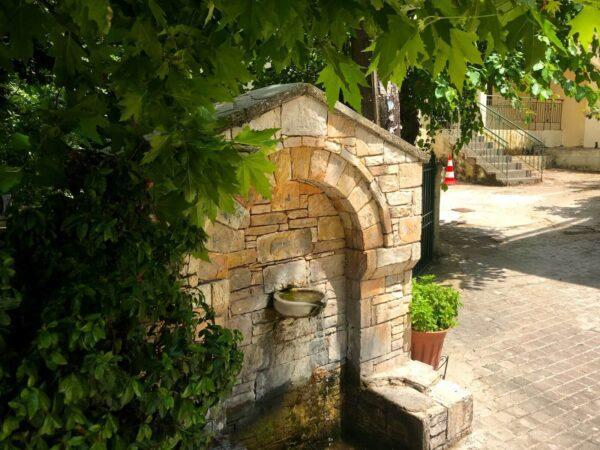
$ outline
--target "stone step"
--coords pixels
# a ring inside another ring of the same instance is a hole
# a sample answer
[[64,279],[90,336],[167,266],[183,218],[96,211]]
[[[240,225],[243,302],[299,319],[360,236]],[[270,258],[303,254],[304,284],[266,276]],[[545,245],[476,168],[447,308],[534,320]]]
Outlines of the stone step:
[[[468,391],[453,383],[440,378],[439,374],[428,365],[415,361],[408,361],[401,366],[390,371],[372,376],[365,380],[366,388],[359,390],[353,398],[354,403],[349,414],[353,420],[351,433],[361,442],[368,443],[370,448],[410,448],[427,450],[448,448],[470,432],[473,414],[473,397]],[[420,442],[415,442],[414,436],[421,436]]]
[[527,178],[531,177],[531,170],[517,169],[505,170],[503,166],[502,168],[491,168],[488,172],[496,174],[497,179],[499,177],[511,179],[516,179]]
[[508,186],[519,185],[525,185],[534,184],[538,183],[542,181],[539,176],[528,176],[530,177],[516,178],[507,178],[509,179],[501,178],[497,178],[497,181],[503,184]]

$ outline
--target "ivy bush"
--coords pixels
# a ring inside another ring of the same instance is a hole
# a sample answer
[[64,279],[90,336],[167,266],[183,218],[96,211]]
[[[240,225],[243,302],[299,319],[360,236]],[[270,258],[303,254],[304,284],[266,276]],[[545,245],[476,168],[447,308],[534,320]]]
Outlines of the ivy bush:
[[[202,247],[204,233],[183,220],[168,222],[156,220],[152,210],[152,192],[145,180],[137,176],[126,163],[109,155],[74,152],[67,168],[69,191],[41,194],[36,205],[11,208],[3,241],[2,282],[10,279],[12,288],[3,291],[0,336],[0,447],[5,448],[173,448],[197,449],[206,445],[210,435],[205,429],[209,409],[227,393],[241,367],[242,355],[237,349],[240,333],[215,326],[211,309],[183,288],[180,275],[185,252]],[[198,313],[192,309],[195,302],[202,306]]]
[[428,275],[413,279],[412,294],[412,300],[410,309],[412,320],[412,329],[416,331],[425,332],[429,332],[446,330],[457,325],[458,310],[462,305],[459,292],[452,288],[443,286],[436,283],[434,275]]

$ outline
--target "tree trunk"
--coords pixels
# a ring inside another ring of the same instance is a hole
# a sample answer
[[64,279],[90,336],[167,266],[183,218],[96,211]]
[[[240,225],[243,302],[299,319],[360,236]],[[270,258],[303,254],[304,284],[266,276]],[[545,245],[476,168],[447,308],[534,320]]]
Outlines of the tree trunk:
[[[368,86],[360,86],[361,98],[361,110],[362,115],[377,124],[380,124],[378,97],[376,94],[377,86],[377,78],[376,73],[372,73],[368,78]],[[356,37],[352,38],[351,43],[351,51],[353,60],[363,67],[369,67],[372,52],[363,52],[370,44],[369,38],[365,31],[361,28]]]
[[[379,80],[376,72],[373,72],[368,79],[368,86],[361,87],[361,107],[363,116],[396,135],[400,136],[401,129],[400,114],[400,94],[396,85],[389,83],[386,88]],[[356,37],[351,40],[351,47],[353,60],[363,67],[368,67],[372,54],[364,51],[371,43],[365,31],[361,29]]]

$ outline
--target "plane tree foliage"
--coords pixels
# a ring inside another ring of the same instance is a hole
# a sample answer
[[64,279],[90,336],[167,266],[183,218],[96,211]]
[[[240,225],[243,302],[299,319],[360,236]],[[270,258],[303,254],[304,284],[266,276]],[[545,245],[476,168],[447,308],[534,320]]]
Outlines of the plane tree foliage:
[[[577,3],[565,22],[556,19],[562,5],[554,1],[510,0],[425,1],[421,0],[256,0],[3,0],[0,7],[0,193],[4,194],[0,237],[0,448],[203,448],[211,437],[207,425],[216,404],[228,394],[241,367],[240,334],[215,324],[213,311],[203,298],[184,286],[180,276],[186,254],[205,257],[203,225],[220,211],[232,209],[234,200],[252,190],[269,197],[269,153],[274,148],[273,129],[255,133],[247,128],[229,142],[219,134],[224,125],[215,112],[215,103],[229,101],[254,78],[256,69],[270,65],[277,72],[306,65],[315,53],[323,56],[317,77],[331,105],[340,98],[359,110],[359,89],[369,71],[376,70],[383,81],[402,82],[409,70],[422,70],[447,84],[443,97],[462,95],[493,54],[501,66],[515,48],[526,44],[534,56],[523,63],[525,74],[558,74],[549,65],[539,66],[538,55],[554,55],[544,61],[581,60],[581,68],[591,52],[597,52],[598,7],[593,1]],[[343,51],[361,29],[372,39],[370,67],[360,67]],[[591,77],[589,69],[577,69],[573,89],[591,101],[593,92],[579,86]],[[526,76],[522,80],[533,89],[534,81]]]

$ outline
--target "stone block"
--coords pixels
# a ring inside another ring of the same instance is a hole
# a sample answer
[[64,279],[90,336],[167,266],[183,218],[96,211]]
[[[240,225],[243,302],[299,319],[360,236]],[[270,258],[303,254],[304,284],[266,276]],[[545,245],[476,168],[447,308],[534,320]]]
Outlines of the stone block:
[[399,236],[399,242],[403,244],[407,243],[411,243],[420,241],[421,235],[421,223],[422,221],[420,216],[415,217],[409,217],[401,218],[399,222],[398,232]]
[[257,257],[257,253],[255,249],[247,249],[227,254],[227,264],[230,269],[250,264],[256,261]]
[[387,193],[386,196],[388,203],[393,206],[400,205],[412,205],[413,194],[412,190],[406,190],[402,191],[391,192]]
[[376,224],[369,227],[362,231],[362,245],[365,250],[377,248],[383,246],[383,235],[380,223],[376,223]]
[[282,211],[299,208],[300,200],[299,187],[299,183],[292,181],[287,181],[275,185],[272,190],[272,198],[271,203],[272,211]]
[[360,229],[365,229],[370,227],[374,225],[379,222],[379,208],[375,200],[370,200],[358,213],[358,220]]
[[243,250],[245,245],[244,236],[244,232],[241,230],[235,230],[218,222],[210,223],[210,222],[205,226],[205,230],[209,237],[206,243],[206,248],[211,252],[222,253],[226,253]]
[[302,145],[302,138],[299,136],[284,136],[283,143],[284,148],[289,148],[298,147]]
[[283,104],[281,114],[282,120],[281,131],[284,135],[291,136],[295,135],[324,136],[327,134],[327,105],[310,97],[302,96]]
[[381,191],[385,193],[397,191],[400,187],[400,181],[397,175],[380,175],[377,179]]
[[285,212],[274,212],[272,213],[261,214],[257,215],[253,214],[250,221],[251,226],[259,226],[279,224],[287,222],[287,216]]
[[346,330],[331,334],[327,338],[327,344],[328,360],[330,363],[340,361],[346,357],[347,349],[347,335]]
[[239,330],[242,334],[243,338],[241,345],[246,345],[250,344],[252,335],[252,322],[250,313],[243,315],[239,315],[228,318],[226,322],[228,328],[235,329]]
[[377,267],[381,267],[394,264],[403,263],[409,260],[411,256],[412,252],[411,246],[400,246],[402,247],[386,248],[377,249],[376,253],[377,255]]
[[379,155],[383,153],[384,149],[383,140],[367,130],[361,127],[356,127],[356,152],[358,157],[366,156]]
[[228,273],[227,259],[226,255],[215,253],[209,253],[209,262],[192,257],[190,263],[190,273],[195,273],[201,281],[207,280],[222,279],[227,277]]
[[316,150],[312,153],[309,174],[309,178],[314,180],[323,181],[325,177],[328,165],[328,161],[331,154],[330,152],[323,150]]
[[234,315],[244,314],[263,309],[267,307],[269,302],[269,296],[263,293],[253,292],[254,295],[238,300],[231,302],[230,307],[231,314]]
[[370,156],[364,157],[364,164],[368,167],[374,166],[378,166],[383,164],[383,158],[382,154],[377,156]]
[[373,275],[373,277],[385,276],[394,274],[404,270],[411,264],[412,246],[406,244],[406,246],[387,248],[380,248],[376,249],[376,269]]
[[402,163],[406,162],[406,158],[405,153],[398,148],[392,145],[386,143],[383,148],[384,160],[385,164],[391,164]]
[[338,255],[334,255],[312,259],[310,262],[310,278],[311,282],[316,282],[340,276],[344,274],[345,270],[345,255],[340,254]]
[[306,261],[301,260],[265,267],[263,270],[263,276],[264,290],[266,293],[270,293],[276,290],[291,286],[299,287],[306,286],[308,282],[308,265]]
[[327,252],[344,248],[346,245],[346,241],[343,239],[335,239],[337,240],[320,241],[314,242],[314,253],[318,253]]
[[473,416],[473,400],[472,396],[468,391],[453,383],[446,380],[442,380],[431,389],[431,396],[448,410],[447,441],[452,442],[461,437],[469,430],[470,430]]
[[359,178],[355,170],[352,166],[348,164],[344,170],[336,186],[339,193],[342,197],[347,197],[357,185]]
[[[388,371],[380,373],[373,377],[373,381],[378,382],[385,381],[391,384],[404,384],[424,393],[427,393],[437,386],[441,379],[441,375],[429,365],[418,361],[410,360],[400,366]],[[449,395],[445,389],[441,389],[439,395],[444,396]],[[431,396],[437,401],[437,397]]]
[[362,182],[356,186],[348,196],[348,200],[352,206],[354,211],[360,211],[364,205],[365,205],[371,200],[371,195],[369,187],[366,182]]
[[376,358],[385,354],[391,352],[391,324],[389,322],[366,328],[362,328],[360,331],[360,358],[361,362]]
[[312,371],[310,364],[310,357],[308,356],[299,360],[270,368],[270,369],[259,372],[256,379],[256,396],[258,400],[262,398],[271,391],[277,390],[280,392],[287,387],[291,389],[294,384],[305,384],[310,378]]
[[281,128],[281,108],[277,107],[264,113],[261,115],[252,119],[249,123],[250,128],[254,130],[262,130],[270,128]]
[[279,227],[278,225],[267,225],[265,226],[251,227],[245,230],[246,241],[247,239],[248,241],[248,237],[255,236],[263,235],[271,233],[278,231]]
[[305,217],[307,218],[294,219],[290,220],[289,223],[289,228],[291,229],[308,228],[317,226],[317,218],[311,217]]
[[229,280],[225,279],[227,280],[222,280],[211,283],[211,304],[215,312],[215,316],[220,316],[224,315],[227,311],[229,303],[230,291]]
[[211,285],[212,284],[208,283],[197,286],[197,290],[195,294],[194,293],[194,298],[193,307],[197,309],[200,305],[201,300],[208,305],[212,305],[212,296]]
[[309,174],[310,164],[312,154],[312,150],[308,148],[301,147],[297,148],[291,149],[292,168],[292,178],[296,180],[304,180],[308,179]]
[[[422,210],[421,193],[421,189],[416,189],[415,191],[415,195],[413,198],[413,200],[412,215],[419,216],[423,215],[422,214]],[[415,197],[418,197],[418,200],[415,200]]]
[[304,218],[308,216],[308,211],[305,209],[296,209],[298,210],[287,211],[288,219],[295,219]]
[[273,161],[275,165],[274,178],[276,184],[284,183],[291,180],[292,167],[290,150],[286,149],[285,150],[281,150],[271,154],[270,157]]
[[230,287],[231,291],[243,289],[251,285],[251,272],[249,268],[244,267],[240,267],[229,271],[229,275]]
[[308,215],[311,217],[330,216],[337,215],[337,212],[332,203],[326,195],[321,193],[319,194],[313,194],[308,197]]
[[323,147],[325,144],[325,137],[320,137],[302,136],[302,144],[303,146],[314,147]]
[[400,188],[404,188],[415,187],[421,186],[422,182],[422,165],[418,163],[405,163],[399,165],[399,171],[398,175],[400,183]]
[[322,241],[326,240],[340,239],[345,237],[344,230],[341,220],[336,214],[335,216],[321,217],[318,220],[318,240]]
[[234,207],[233,211],[227,212],[223,211],[219,211],[217,215],[216,220],[222,224],[227,226],[235,230],[247,227],[249,223],[250,217],[248,210],[242,205],[238,202],[234,200]]
[[360,283],[360,298],[363,299],[373,297],[380,294],[385,293],[385,280],[384,276],[379,278],[362,281]]
[[309,229],[299,229],[274,233],[258,237],[257,241],[258,259],[261,262],[267,262],[292,258],[309,254],[312,249],[312,236]]
[[329,185],[335,186],[339,180],[347,164],[345,160],[339,156],[335,155],[331,155],[329,161],[325,176],[324,182]]
[[327,134],[330,137],[341,137],[354,136],[356,131],[355,122],[350,120],[339,114],[333,112],[328,113]]

